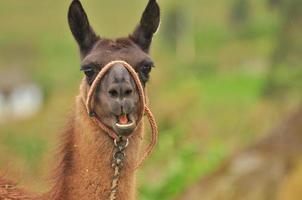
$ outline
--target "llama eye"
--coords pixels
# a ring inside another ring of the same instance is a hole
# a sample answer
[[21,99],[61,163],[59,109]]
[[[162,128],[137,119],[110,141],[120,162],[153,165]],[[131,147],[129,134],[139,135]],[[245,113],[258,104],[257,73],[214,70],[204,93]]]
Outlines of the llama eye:
[[147,61],[143,61],[139,66],[140,66],[139,71],[139,75],[142,82],[144,85],[149,79],[149,74],[151,71],[152,67],[154,67],[154,65],[152,61],[148,60]]
[[88,78],[90,78],[94,76],[94,70],[92,69],[88,70],[85,70],[84,73]]
[[95,66],[93,64],[89,64],[81,67],[81,71],[83,71],[86,76],[86,77],[90,78],[94,76],[95,72]]
[[85,65],[81,67],[81,71],[83,71],[86,77],[87,82],[90,86],[92,83],[96,73],[94,72],[96,72],[95,69],[95,65],[93,64],[87,64],[89,65]]
[[142,67],[142,72],[146,75],[148,75],[151,71],[152,65],[150,64],[144,64]]

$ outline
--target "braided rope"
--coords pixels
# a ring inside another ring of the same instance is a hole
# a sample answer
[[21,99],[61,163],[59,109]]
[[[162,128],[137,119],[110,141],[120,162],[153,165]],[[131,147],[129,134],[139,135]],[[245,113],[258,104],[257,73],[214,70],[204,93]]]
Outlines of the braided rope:
[[[155,119],[151,111],[146,104],[146,98],[143,87],[137,74],[131,65],[126,62],[121,60],[116,60],[118,61],[113,61],[104,66],[95,79],[92,84],[88,92],[86,103],[86,108],[88,113],[92,120],[112,138],[117,139],[121,137],[117,134],[110,128],[103,123],[99,117],[93,112],[92,103],[93,95],[101,80],[110,69],[112,67],[116,64],[122,64],[128,71],[134,80],[138,91],[140,102],[140,111],[138,119],[138,124],[142,121],[143,115],[146,114],[151,128],[152,135],[150,144],[144,152],[142,157],[139,161],[137,165],[135,166],[134,170],[138,169],[146,159],[152,152],[157,142],[158,134],[158,130]],[[131,133],[128,137],[132,137]]]

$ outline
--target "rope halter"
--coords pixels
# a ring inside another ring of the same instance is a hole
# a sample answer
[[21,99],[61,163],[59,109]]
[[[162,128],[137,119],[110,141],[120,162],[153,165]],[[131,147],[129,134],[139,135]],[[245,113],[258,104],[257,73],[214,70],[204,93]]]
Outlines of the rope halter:
[[[94,81],[89,89],[86,101],[86,108],[89,115],[94,122],[103,130],[115,141],[121,139],[121,136],[117,134],[114,130],[103,123],[99,116],[93,111],[93,107],[92,102],[96,89],[107,72],[116,64],[120,64],[127,69],[134,81],[139,95],[140,105],[138,120],[136,125],[140,124],[144,115],[146,115],[148,119],[151,128],[152,134],[151,141],[137,165],[136,164],[135,170],[141,166],[143,162],[152,152],[157,141],[158,134],[158,130],[155,119],[151,111],[146,104],[146,98],[143,87],[137,74],[131,65],[126,62],[121,60],[116,60],[118,61],[113,61],[104,66],[98,74]],[[133,135],[131,134],[125,138],[127,140]],[[136,127],[133,132],[135,132]]]

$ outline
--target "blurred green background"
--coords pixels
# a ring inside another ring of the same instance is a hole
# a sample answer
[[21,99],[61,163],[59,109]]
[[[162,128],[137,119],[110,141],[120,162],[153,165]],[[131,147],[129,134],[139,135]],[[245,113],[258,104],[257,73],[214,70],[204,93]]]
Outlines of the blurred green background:
[[[148,89],[151,107],[157,119],[160,130],[159,142],[155,152],[139,172],[139,200],[161,199],[162,200],[175,199],[199,179],[215,171],[226,157],[256,141],[300,107],[302,82],[302,2],[298,0],[188,0],[184,1],[168,0],[158,0],[163,14],[160,29],[155,37],[151,52],[157,68],[152,71]],[[0,122],[0,169],[4,174],[32,191],[44,192],[49,188],[48,175],[55,162],[54,153],[58,142],[58,136],[64,125],[74,102],[82,75],[80,71],[78,50],[67,25],[67,11],[70,1],[54,0],[50,1],[30,0],[0,0],[0,7],[0,93],[9,94],[18,84],[33,83],[40,88],[43,98],[41,106],[38,111],[28,117],[16,117],[9,111],[0,110],[3,116]],[[83,5],[96,32],[102,36],[111,38],[128,35],[138,22],[147,1],[137,0],[82,0]]]

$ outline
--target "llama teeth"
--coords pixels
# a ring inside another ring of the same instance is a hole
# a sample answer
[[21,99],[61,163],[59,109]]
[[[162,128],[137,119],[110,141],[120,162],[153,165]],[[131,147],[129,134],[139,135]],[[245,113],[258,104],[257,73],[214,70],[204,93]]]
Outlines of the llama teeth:
[[134,126],[135,126],[135,122],[130,122],[132,123],[122,124],[117,123],[115,124],[117,128],[118,127],[120,129],[125,130],[130,128]]

